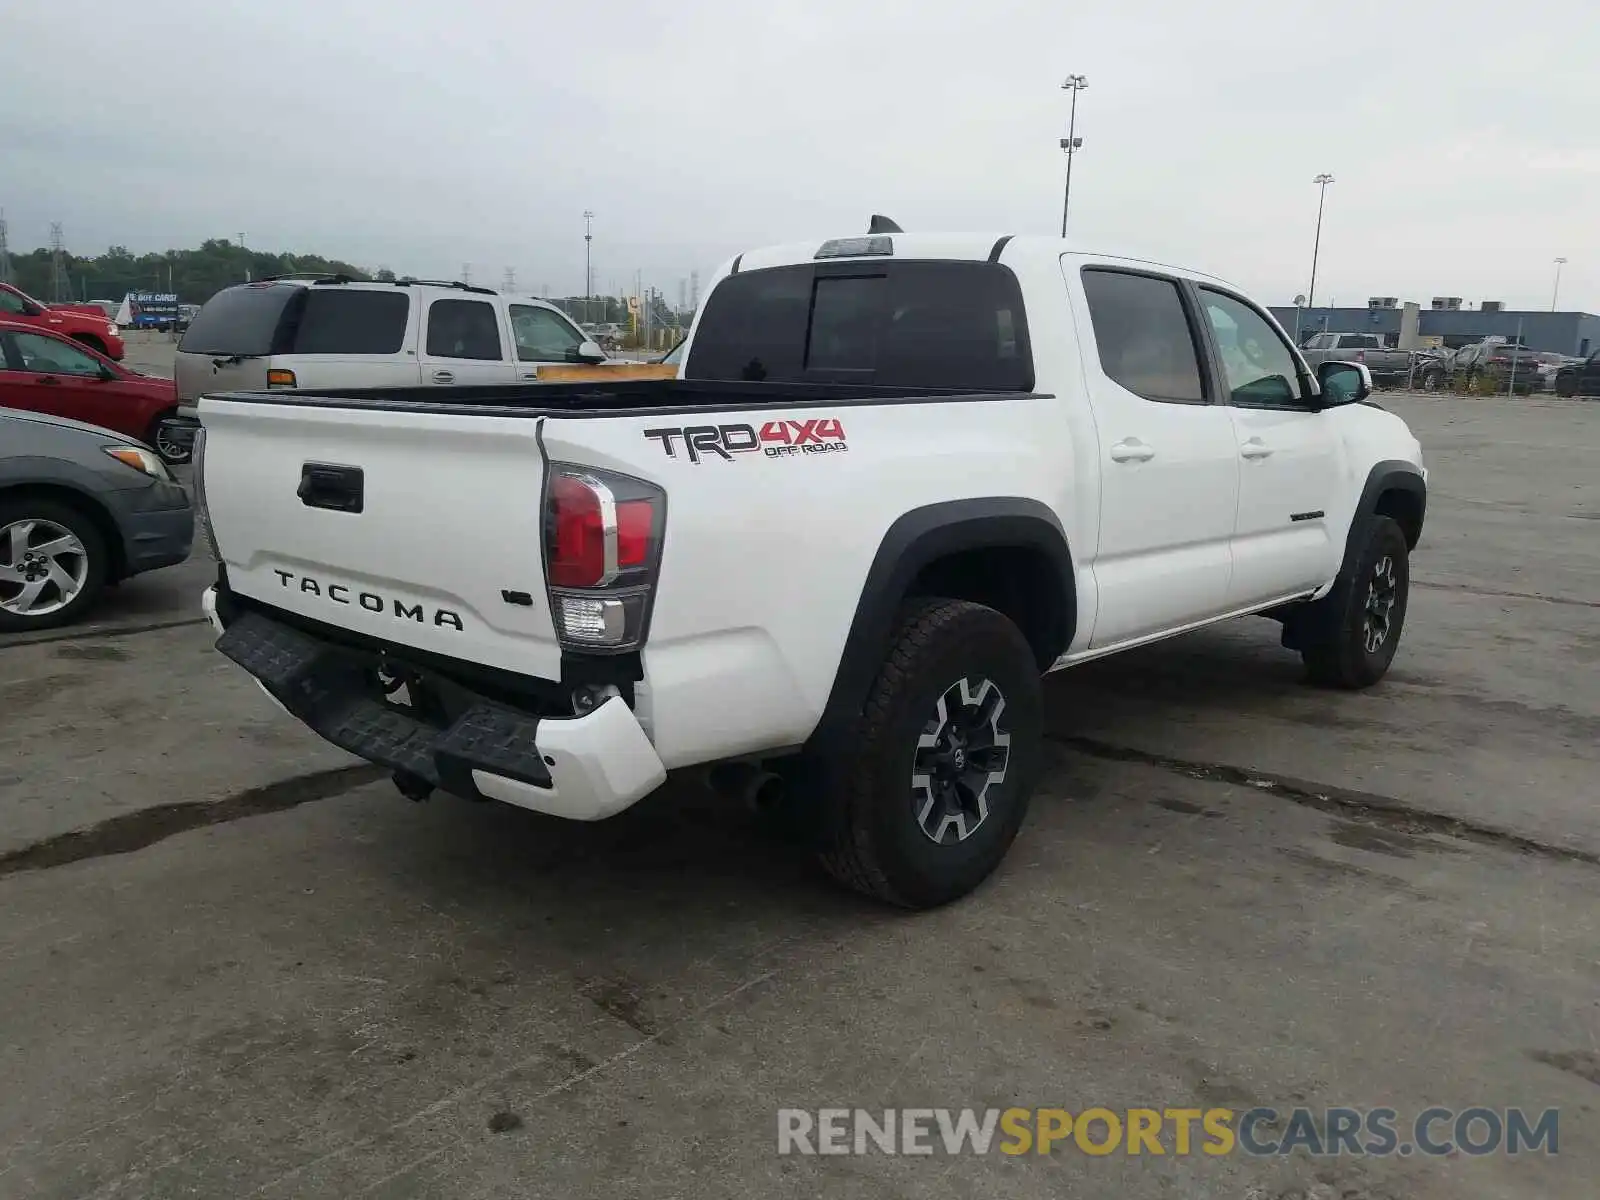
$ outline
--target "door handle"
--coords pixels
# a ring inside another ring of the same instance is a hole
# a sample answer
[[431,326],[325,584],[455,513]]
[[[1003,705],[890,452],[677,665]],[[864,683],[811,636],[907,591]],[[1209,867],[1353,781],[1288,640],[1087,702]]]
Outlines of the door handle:
[[526,372],[521,374],[521,378],[527,380],[538,380],[537,372]]
[[1154,457],[1156,451],[1136,438],[1129,438],[1113,445],[1110,450],[1110,458],[1116,462],[1140,462],[1147,461]]
[[1267,458],[1273,453],[1272,449],[1259,439],[1252,437],[1242,444],[1240,452],[1244,458],[1254,460]]
[[47,375],[39,377],[34,381],[39,385],[54,386],[60,386],[60,381],[57,377]]
[[454,382],[455,377],[452,371],[445,370],[436,370],[433,374],[433,381],[440,384],[449,384]]
[[296,494],[303,504],[309,507],[361,514],[364,508],[364,471],[359,468],[307,462],[303,464],[301,477]]

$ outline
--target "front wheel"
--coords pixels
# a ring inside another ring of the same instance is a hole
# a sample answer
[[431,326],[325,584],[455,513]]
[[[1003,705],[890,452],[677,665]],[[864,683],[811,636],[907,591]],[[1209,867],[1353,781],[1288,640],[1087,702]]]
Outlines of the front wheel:
[[1342,580],[1329,595],[1317,604],[1317,614],[1300,649],[1311,680],[1320,684],[1350,689],[1366,688],[1378,682],[1388,671],[1400,640],[1407,609],[1409,590],[1409,550],[1403,530],[1391,517],[1375,516],[1368,523],[1365,540],[1347,579]]
[[50,628],[69,623],[91,607],[107,577],[108,553],[104,539],[92,521],[75,509],[46,499],[0,502],[0,632],[23,632]]
[[849,745],[842,746],[825,810],[821,863],[836,879],[864,893],[906,908],[930,908],[956,899],[975,889],[1002,861],[1024,820],[1042,752],[1042,689],[1039,668],[1029,644],[1015,624],[995,610],[969,602],[937,599],[919,602],[904,615]]

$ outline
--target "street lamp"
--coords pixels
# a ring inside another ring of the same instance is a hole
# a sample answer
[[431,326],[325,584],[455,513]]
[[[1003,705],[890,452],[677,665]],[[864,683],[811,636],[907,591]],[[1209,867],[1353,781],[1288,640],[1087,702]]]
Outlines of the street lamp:
[[589,210],[585,210],[583,214],[586,223],[585,244],[585,293],[584,320],[588,320],[590,314],[588,306],[593,293],[592,276],[590,261],[592,238],[592,220],[595,214]]
[[1307,308],[1314,308],[1315,281],[1320,244],[1320,232],[1327,185],[1334,183],[1334,177],[1326,172],[1315,177],[1313,181],[1320,186],[1319,202],[1310,281],[1308,291]]
[[1068,136],[1060,141],[1060,147],[1067,155],[1067,165],[1064,195],[1061,236],[1065,239],[1070,198],[1073,159],[1076,152],[1081,148],[1082,139],[1075,135],[1075,116],[1078,93],[1088,86],[1086,77],[1080,74],[1068,75],[1061,88],[1072,93]]
[[1564,257],[1556,257],[1553,261],[1555,265],[1555,275],[1552,296],[1551,310],[1553,313],[1556,309],[1562,266],[1569,260]]

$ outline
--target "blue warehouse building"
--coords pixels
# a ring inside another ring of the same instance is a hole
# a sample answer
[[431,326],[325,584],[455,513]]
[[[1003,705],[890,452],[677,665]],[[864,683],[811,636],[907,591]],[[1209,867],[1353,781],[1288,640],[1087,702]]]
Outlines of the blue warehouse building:
[[1299,343],[1321,331],[1340,333],[1370,333],[1379,335],[1386,345],[1408,348],[1404,334],[1407,316],[1414,314],[1416,336],[1431,345],[1436,337],[1448,348],[1470,344],[1497,334],[1515,342],[1520,334],[1521,343],[1530,349],[1584,357],[1600,348],[1600,315],[1573,311],[1506,310],[1490,302],[1477,309],[1459,308],[1460,301],[1449,297],[1433,301],[1433,306],[1401,305],[1392,298],[1378,298],[1365,307],[1271,307],[1272,314]]

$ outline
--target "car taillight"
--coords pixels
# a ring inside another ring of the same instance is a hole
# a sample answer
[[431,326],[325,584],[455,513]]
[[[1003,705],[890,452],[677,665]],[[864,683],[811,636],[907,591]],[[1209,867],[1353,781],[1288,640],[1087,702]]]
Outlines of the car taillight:
[[267,375],[267,383],[269,388],[297,388],[296,376],[293,370],[285,369],[269,369]]
[[1365,350],[1356,350],[1354,357],[1354,361],[1359,362],[1364,362],[1365,356]]
[[600,651],[632,650],[643,644],[660,557],[665,518],[665,493],[653,484],[616,473],[552,462],[545,496],[544,557],[552,614],[560,640],[571,647]]

